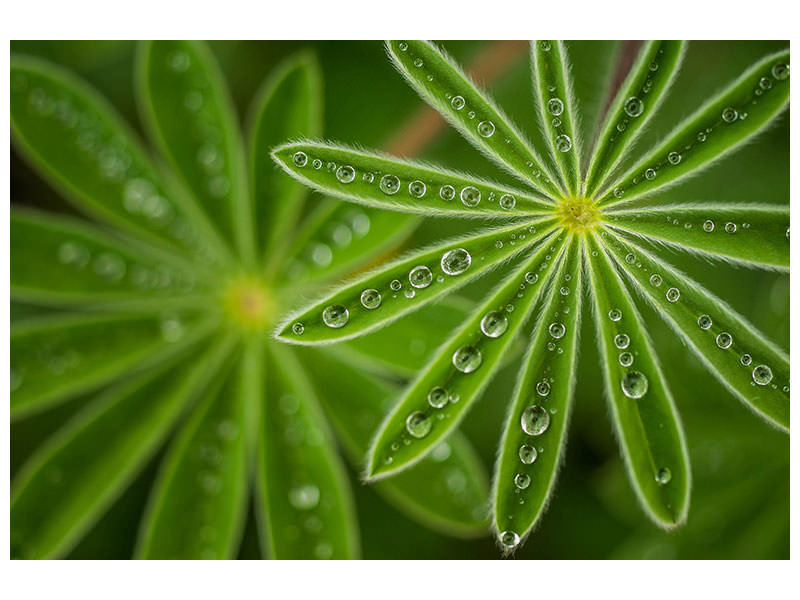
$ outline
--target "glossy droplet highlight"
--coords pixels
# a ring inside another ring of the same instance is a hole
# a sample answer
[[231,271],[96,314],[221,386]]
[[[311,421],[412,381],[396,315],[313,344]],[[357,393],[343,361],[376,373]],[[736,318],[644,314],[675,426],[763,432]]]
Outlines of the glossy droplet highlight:
[[457,95],[452,98],[450,103],[452,108],[457,111],[459,111],[465,107],[465,101],[463,97],[459,95]]
[[503,335],[506,331],[508,327],[508,320],[504,313],[497,311],[493,311],[486,314],[482,319],[480,323],[480,328],[484,335],[491,338],[497,338]]
[[470,373],[478,369],[482,362],[482,356],[479,350],[472,346],[464,346],[454,351],[452,358],[452,363],[456,369],[463,373]]
[[460,193],[460,198],[463,204],[468,207],[473,207],[479,204],[481,200],[481,193],[478,189],[473,186],[467,186],[462,189]]
[[730,333],[726,332],[722,332],[716,336],[716,344],[719,348],[724,349],[729,348],[732,344],[732,337]]
[[480,136],[485,138],[489,138],[494,134],[495,130],[495,125],[490,121],[483,121],[478,124],[477,130]]
[[448,184],[441,187],[439,191],[439,195],[441,199],[448,202],[453,200],[455,196],[456,192],[453,186]]
[[559,339],[563,337],[566,331],[565,326],[561,323],[557,322],[550,324],[548,330],[551,336],[556,339]]
[[428,402],[431,407],[439,409],[445,406],[449,399],[449,393],[444,387],[436,386],[429,391],[428,398]]
[[432,423],[429,417],[420,411],[410,413],[406,420],[406,431],[413,437],[419,439],[423,438],[431,431]]
[[660,485],[664,485],[670,482],[672,477],[671,469],[667,468],[662,468],[657,471],[655,478],[656,482]]
[[428,267],[423,265],[413,267],[409,274],[409,281],[414,288],[427,288],[432,283],[433,277],[432,273]]
[[713,322],[709,315],[704,314],[699,316],[697,322],[699,327],[704,330],[708,330],[712,326]]
[[522,445],[519,449],[518,453],[520,461],[524,464],[531,464],[535,462],[538,456],[538,453],[535,447],[528,445]]
[[758,385],[763,386],[768,384],[772,381],[773,377],[772,371],[770,367],[762,364],[755,367],[752,372],[752,378],[754,382]]
[[351,183],[355,177],[355,170],[352,166],[344,165],[339,167],[336,173],[337,180],[342,183],[345,184]]
[[346,307],[336,304],[338,305],[331,305],[325,308],[322,315],[323,321],[328,327],[335,328],[341,328],[348,322],[349,316],[349,312]]
[[292,158],[294,165],[300,168],[305,167],[308,162],[308,156],[303,151],[299,151],[294,153]]
[[548,428],[550,424],[550,416],[549,412],[539,405],[533,405],[528,407],[523,411],[520,422],[523,431],[527,434],[533,436],[538,436],[544,433]]
[[625,102],[624,106],[624,110],[626,114],[630,117],[637,117],[641,115],[644,109],[644,104],[637,96],[632,96]]
[[626,374],[621,380],[621,388],[625,396],[632,399],[638,399],[643,397],[647,392],[649,388],[649,382],[647,378],[643,373],[637,371],[633,371]]
[[519,473],[515,475],[514,482],[515,487],[519,489],[524,489],[528,488],[531,482],[531,479],[529,475],[523,473]]
[[381,296],[378,290],[374,289],[366,289],[361,293],[360,300],[363,307],[371,310],[375,309],[379,307],[381,303]]
[[569,152],[572,148],[572,141],[570,137],[565,134],[561,134],[555,138],[555,146],[558,151],[564,153]]
[[399,191],[400,187],[400,182],[399,178],[393,175],[386,174],[382,177],[380,181],[379,186],[382,192],[388,195],[393,195]]
[[678,288],[673,288],[668,289],[666,293],[666,298],[669,302],[673,303],[677,301],[680,297],[680,292]]
[[296,486],[291,489],[289,493],[289,500],[293,507],[299,510],[309,510],[315,508],[319,502],[320,494],[319,490],[315,484],[308,483],[302,485]]
[[547,109],[550,114],[554,116],[558,116],[562,114],[564,107],[563,103],[560,99],[556,98],[551,98],[547,103]]
[[464,272],[470,267],[472,258],[468,251],[462,248],[458,248],[449,251],[442,256],[440,263],[443,272],[448,275],[455,276]]
[[411,196],[418,199],[423,197],[426,193],[427,189],[425,183],[419,180],[415,180],[409,184],[408,189]]

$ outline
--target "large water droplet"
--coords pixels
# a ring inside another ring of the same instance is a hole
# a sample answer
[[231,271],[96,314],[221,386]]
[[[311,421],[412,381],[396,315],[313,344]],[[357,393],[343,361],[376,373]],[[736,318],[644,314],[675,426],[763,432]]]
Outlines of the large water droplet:
[[564,153],[569,152],[572,148],[572,141],[570,137],[565,134],[560,134],[555,139],[555,146],[558,151]]
[[495,130],[495,125],[490,121],[483,121],[478,124],[477,130],[480,136],[486,138],[490,137],[494,134]]
[[473,207],[480,203],[481,197],[481,192],[476,188],[472,186],[467,186],[462,189],[460,193],[460,197],[463,204],[468,207]]
[[790,71],[789,65],[782,63],[778,63],[773,66],[771,70],[773,77],[777,80],[781,81],[785,80],[789,77]]
[[738,113],[736,109],[732,107],[727,107],[723,109],[721,117],[727,123],[731,123],[737,120],[738,116]]
[[534,463],[538,456],[538,453],[535,447],[528,445],[521,445],[518,453],[520,461],[524,464],[530,464]]
[[563,103],[560,99],[556,98],[550,98],[547,103],[547,109],[550,114],[554,116],[558,116],[562,114],[564,107]]
[[566,331],[565,326],[561,323],[556,322],[550,324],[548,330],[551,336],[556,339],[559,339],[563,337]]
[[365,289],[362,293],[360,297],[361,305],[368,309],[372,310],[379,307],[381,303],[381,296],[378,290],[372,289]]
[[295,152],[292,158],[294,165],[300,168],[305,167],[308,161],[307,154],[301,151]]
[[642,398],[647,392],[649,388],[649,382],[647,378],[643,373],[637,371],[633,371],[626,374],[621,380],[621,388],[626,397],[634,399]]
[[679,289],[673,287],[668,289],[666,293],[666,298],[669,302],[673,303],[677,301],[680,297],[680,293]]
[[531,479],[529,475],[523,473],[519,473],[515,475],[514,482],[516,488],[520,489],[524,489],[528,488],[531,482]]
[[330,305],[323,310],[322,318],[324,323],[331,328],[341,328],[348,322],[349,316],[349,312],[347,308],[341,305]]
[[458,248],[446,252],[442,257],[440,263],[442,270],[445,274],[452,276],[458,275],[464,272],[470,267],[472,258],[468,251],[462,248]]
[[355,177],[355,170],[352,166],[344,165],[339,167],[336,173],[337,180],[342,183],[345,184],[351,183]]
[[459,95],[455,95],[451,100],[451,107],[456,110],[459,111],[465,107],[465,101],[463,97]]
[[499,204],[502,208],[506,210],[510,210],[514,208],[516,203],[516,200],[514,196],[510,194],[502,194],[499,200]]
[[542,407],[538,405],[533,405],[526,408],[523,412],[521,418],[521,426],[523,431],[527,434],[533,436],[537,436],[543,434],[548,428],[550,424],[550,414]]
[[709,315],[704,314],[699,316],[697,322],[699,327],[704,330],[708,330],[712,326],[713,322]]
[[762,364],[755,367],[752,372],[752,378],[755,383],[762,386],[769,384],[773,380],[773,375],[772,371],[770,367]]
[[449,393],[444,387],[436,386],[429,391],[428,397],[428,401],[431,406],[438,409],[444,407],[447,403],[449,399]]
[[625,349],[629,346],[630,340],[629,335],[622,333],[615,336],[614,340],[615,346],[619,349]]
[[488,337],[493,338],[497,338],[504,334],[508,327],[508,319],[501,311],[493,311],[486,314],[482,319],[480,325],[481,331]]
[[419,180],[415,180],[409,184],[408,189],[411,196],[418,199],[424,197],[427,189],[425,183]]
[[379,186],[382,192],[388,195],[393,195],[399,191],[400,187],[400,182],[399,178],[391,174],[387,174],[382,177],[380,181]]
[[632,96],[625,102],[624,106],[624,110],[627,115],[631,117],[637,117],[641,115],[644,109],[644,104],[637,96]]
[[456,369],[464,373],[470,373],[476,370],[482,363],[482,356],[479,350],[472,346],[464,346],[454,351],[452,358],[452,362]]
[[406,429],[410,435],[418,439],[424,438],[431,431],[432,423],[430,418],[420,411],[410,413],[406,420]]
[[511,550],[518,546],[520,541],[520,537],[516,532],[508,530],[509,531],[504,531],[499,534],[499,539],[500,543],[505,550]]
[[716,336],[716,343],[718,347],[722,349],[726,349],[730,347],[732,343],[732,337],[730,333],[726,332],[722,332]]

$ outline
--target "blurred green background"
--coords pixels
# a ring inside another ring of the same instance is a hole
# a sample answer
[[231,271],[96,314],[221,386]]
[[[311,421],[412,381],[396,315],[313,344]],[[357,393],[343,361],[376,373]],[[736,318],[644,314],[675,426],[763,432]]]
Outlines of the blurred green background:
[[[574,413],[565,463],[550,507],[537,530],[515,556],[521,558],[789,558],[789,439],[746,409],[711,376],[650,309],[641,304],[683,420],[689,442],[694,484],[688,524],[675,532],[662,532],[645,518],[628,483],[607,415],[591,320],[584,318]],[[264,77],[285,57],[305,47],[314,49],[321,63],[325,82],[325,135],[332,140],[381,148],[424,105],[391,65],[379,41],[329,42],[212,42],[242,117]],[[754,202],[787,204],[789,196],[789,112],[764,134],[691,181],[658,196],[658,202]],[[365,558],[498,558],[493,539],[463,540],[441,536],[405,518],[367,486],[354,484]],[[696,106],[764,54],[787,47],[788,42],[733,42],[690,43],[683,69],[668,98],[638,147],[657,141]],[[789,276],[711,263],[670,252],[668,258],[752,321],[768,338],[789,350]],[[133,92],[133,42],[28,42],[11,42],[11,51],[45,57],[72,70],[95,85],[141,133]],[[159,456],[71,554],[72,558],[130,557],[138,523]],[[462,426],[491,470],[517,368],[515,361],[500,372]],[[489,87],[501,106],[532,138],[537,136],[527,53],[523,49],[511,66]],[[502,181],[509,180],[452,130],[444,130],[421,156],[427,159]],[[11,476],[35,447],[86,399],[78,398],[55,410],[14,424],[11,433]],[[602,93],[607,70],[598,59],[617,45],[607,42],[576,42],[569,45],[579,100],[592,100]],[[72,209],[11,150],[11,197],[14,202],[70,213]],[[397,252],[479,227],[479,223],[428,218]],[[443,42],[447,51],[464,64],[483,51],[491,42]],[[241,554],[245,558],[259,557],[255,527],[251,517]],[[479,299],[494,282],[491,277],[465,289],[464,295]],[[11,318],[40,309],[13,305]],[[594,124],[585,119],[584,128],[589,135]]]

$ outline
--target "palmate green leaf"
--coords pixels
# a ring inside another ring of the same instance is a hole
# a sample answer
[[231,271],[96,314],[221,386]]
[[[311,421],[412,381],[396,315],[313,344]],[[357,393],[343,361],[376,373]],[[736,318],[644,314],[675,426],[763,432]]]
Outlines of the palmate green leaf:
[[633,241],[605,231],[602,240],[638,292],[653,305],[656,310],[718,379],[748,406],[771,423],[788,431],[789,425],[789,356],[774,344],[723,301]]
[[304,136],[319,136],[322,132],[323,100],[322,77],[316,57],[309,53],[300,53],[283,62],[266,80],[252,103],[248,129],[249,171],[251,191],[254,202],[256,237],[259,258],[266,264],[283,255],[282,249],[293,229],[303,205],[302,199],[306,192],[302,187],[276,169],[270,155],[271,148],[288,139]]
[[579,138],[585,141],[583,148],[584,153],[590,150],[592,142],[599,132],[600,120],[603,115],[614,84],[616,68],[618,67],[623,43],[616,40],[574,40],[565,42],[570,63],[573,90],[580,118],[576,126],[579,132]]
[[138,139],[114,109],[91,87],[60,67],[30,57],[14,56],[11,69],[11,128],[15,144],[40,174],[81,210],[120,228],[162,245],[195,253],[211,252],[196,226],[197,219],[181,197],[170,193],[161,181]]
[[360,553],[355,511],[347,479],[311,384],[291,350],[272,344],[268,346],[267,377],[268,386],[263,403],[258,453],[256,511],[265,553],[275,559],[339,559],[356,558]]
[[459,131],[465,138],[499,166],[546,194],[561,196],[560,182],[521,133],[494,103],[492,99],[473,82],[450,57],[430,42],[422,41],[388,41],[387,48],[390,57],[396,67],[423,99],[433,107]]
[[141,524],[136,557],[148,559],[227,559],[234,556],[240,540],[248,495],[246,397],[242,390],[243,362],[239,361],[234,368],[222,369],[213,383],[206,388],[203,398],[170,447],[150,496],[149,506]]
[[[232,347],[228,340],[217,342],[199,359],[178,364],[178,360],[162,361],[158,369],[110,389],[79,413],[29,459],[13,482],[11,500],[11,555],[18,558],[56,558],[64,555],[82,536],[123,491],[158,449],[182,411],[213,375]],[[98,448],[98,440],[103,440],[102,448]]]
[[217,323],[177,312],[167,312],[159,315],[105,315],[73,313],[36,317],[12,324],[10,341],[11,357],[11,414],[13,419],[21,418],[45,409],[72,396],[88,391],[130,372],[157,364],[206,336]]
[[310,140],[303,140],[279,146],[273,151],[272,157],[289,175],[322,193],[382,209],[431,215],[470,217],[510,217],[548,214],[552,211],[552,201],[533,192],[525,192],[418,161],[403,160],[374,151],[358,150],[342,145]]
[[411,377],[426,365],[428,357],[436,349],[429,344],[440,333],[449,333],[466,320],[474,308],[474,302],[458,296],[450,294],[418,311],[390,323],[377,331],[351,339],[336,346],[336,354],[358,364],[361,369],[380,374]]
[[428,365],[408,387],[375,435],[368,460],[367,475],[369,479],[380,479],[412,466],[429,452],[455,428],[488,383],[500,362],[536,306],[545,288],[545,281],[551,271],[563,269],[565,236],[555,237],[555,233],[517,265],[511,274],[467,321],[448,338],[431,358]]
[[789,104],[789,50],[767,56],[755,64],[724,90],[709,100],[692,115],[677,126],[662,143],[639,160],[599,196],[597,204],[606,205],[629,201],[676,183],[711,165],[715,161],[736,148],[761,131]]
[[549,144],[567,191],[572,196],[577,195],[581,173],[580,158],[582,150],[578,126],[576,122],[578,115],[574,98],[565,45],[561,41],[541,40],[531,43],[531,58],[533,69],[534,92],[542,128],[548,138]]
[[372,331],[477,278],[533,245],[537,244],[553,230],[553,226],[546,223],[534,226],[526,223],[497,228],[482,234],[448,241],[428,250],[419,251],[391,262],[338,287],[333,294],[291,315],[277,330],[276,337],[282,341],[298,344],[318,344],[344,340]]
[[645,42],[634,64],[617,94],[607,114],[589,164],[585,180],[585,194],[590,197],[607,182],[651,118],[655,115],[680,68],[686,46],[685,41],[660,40]]
[[[487,525],[488,479],[486,471],[472,446],[459,432],[455,432],[414,467],[394,477],[375,483],[375,489],[400,510],[427,526],[449,535],[465,536],[484,535]],[[368,450],[374,429],[391,408],[398,391],[397,387],[354,367],[337,349],[333,351],[326,349],[305,349],[301,351],[306,359],[313,382],[320,393],[319,398],[344,448],[359,468]],[[324,392],[332,388],[337,390],[336,397]]]
[[419,223],[418,217],[345,204],[332,200],[325,200],[303,221],[286,254],[291,258],[280,261],[281,276],[287,285],[294,287],[318,285],[323,282],[353,271],[391,249],[408,236]]
[[137,244],[134,240],[111,236],[97,228],[73,219],[25,209],[11,209],[10,287],[12,296],[16,299],[54,304],[104,305],[113,301],[117,302],[163,304],[165,297],[186,296],[190,294],[198,279],[205,276],[202,270],[153,247]]
[[607,213],[606,220],[610,228],[653,242],[692,252],[705,257],[720,259],[759,268],[789,270],[789,206],[718,204],[682,204],[649,208],[645,211],[640,209],[617,210]]
[[605,248],[594,234],[586,243],[598,344],[605,384],[605,391],[618,440],[631,483],[644,510],[655,523],[668,529],[684,523],[688,511],[691,482],[688,453],[680,420],[641,316]]
[[518,379],[502,439],[494,475],[492,520],[499,543],[505,552],[511,552],[537,523],[547,506],[554,489],[558,470],[563,460],[574,389],[583,293],[582,273],[583,245],[576,239],[571,243],[563,267],[546,283],[547,294],[530,338],[531,342]]
[[222,74],[209,48],[203,42],[165,41],[142,42],[139,51],[137,74],[137,94],[144,122],[155,142],[209,220],[229,243],[233,243],[241,259],[251,267],[255,259],[254,231],[251,219],[252,203],[248,190],[243,144],[234,107]]

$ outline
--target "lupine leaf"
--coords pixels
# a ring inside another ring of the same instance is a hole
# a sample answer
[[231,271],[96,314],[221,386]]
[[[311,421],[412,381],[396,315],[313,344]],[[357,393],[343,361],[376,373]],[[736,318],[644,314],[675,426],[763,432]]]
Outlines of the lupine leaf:
[[607,397],[618,440],[632,485],[644,510],[653,521],[663,527],[669,528],[679,525],[685,520],[688,510],[691,481],[687,448],[679,417],[642,319],[606,251],[594,236],[588,240],[587,249],[598,343]]
[[[485,534],[488,497],[488,479],[485,469],[469,442],[458,432],[454,433],[412,469],[376,484],[375,488],[399,509],[427,526],[450,535],[470,536]],[[305,349],[302,354],[310,353],[307,363],[313,380],[320,394],[319,398],[344,448],[359,468],[367,452],[373,431],[390,408],[399,391],[396,387],[353,367],[337,350]],[[324,392],[331,388],[338,390],[336,397]]]
[[199,204],[205,214],[228,242],[234,243],[245,263],[253,261],[255,252],[253,224],[250,220],[252,201],[248,194],[243,144],[234,107],[220,70],[209,48],[201,42],[163,40],[142,43],[139,57],[137,90],[144,121],[157,145]]
[[548,291],[530,338],[531,342],[516,385],[500,447],[493,484],[493,524],[502,550],[511,552],[540,519],[554,490],[558,468],[563,461],[572,402],[578,351],[583,289],[581,262],[583,258],[582,243],[575,239],[569,249],[564,266],[547,285]]
[[[11,502],[11,534],[12,556],[19,558],[52,558],[63,556],[126,487],[157,450],[180,413],[211,377],[230,350],[230,344],[217,343],[201,358],[176,367],[173,360],[161,364],[159,369],[110,389],[89,405],[33,455],[13,482]],[[103,448],[98,448],[98,440],[104,440]]]
[[278,146],[273,152],[273,158],[291,176],[322,193],[359,203],[384,209],[430,215],[470,217],[506,217],[539,215],[552,211],[552,201],[533,192],[525,192],[417,161],[403,160],[373,151],[365,151],[319,141],[305,140]]
[[312,387],[292,351],[273,344],[268,347],[269,351],[267,379],[270,383],[262,413],[257,480],[258,499],[256,507],[264,548],[273,559],[335,559],[356,558],[360,552],[353,502],[345,474]]
[[431,43],[423,41],[388,41],[387,48],[389,55],[396,67],[426,102],[432,106],[457,129],[466,139],[497,164],[544,193],[550,195],[560,196],[560,187],[554,174],[549,172],[545,162],[536,154],[531,145],[484,91],[480,90],[452,59]]
[[623,43],[616,40],[574,40],[565,42],[568,57],[572,66],[571,73],[573,81],[573,89],[580,118],[576,126],[579,132],[579,137],[584,140],[583,149],[584,154],[583,159],[587,158],[586,153],[591,150],[594,139],[599,132],[600,120],[603,116],[615,81],[615,71],[619,62]]
[[352,271],[397,245],[402,240],[420,223],[418,217],[351,205],[332,200],[325,200],[303,221],[287,253],[290,258],[282,261],[280,274],[288,286],[312,286]]
[[717,378],[747,405],[770,422],[788,431],[789,425],[789,357],[723,301],[680,272],[630,240],[605,232],[603,238],[610,252],[638,291],[655,307],[657,311]]
[[408,468],[428,453],[454,429],[488,383],[502,358],[536,306],[545,287],[545,281],[551,270],[563,268],[564,235],[555,240],[552,236],[522,260],[512,273],[466,322],[445,341],[431,358],[428,365],[408,387],[376,433],[370,452],[367,475],[372,479],[382,478]]
[[585,182],[585,193],[590,196],[604,185],[609,176],[613,173],[646,125],[657,111],[680,67],[685,50],[685,42],[670,40],[646,41],[608,112],[589,164]]
[[247,501],[248,476],[245,428],[246,407],[241,378],[241,365],[237,364],[235,369],[227,368],[219,373],[188,421],[171,444],[151,493],[149,507],[142,521],[136,554],[138,558],[155,559],[201,559],[232,558],[238,545]]
[[469,282],[541,240],[542,236],[552,231],[552,226],[541,225],[537,228],[526,224],[508,226],[465,238],[446,242],[432,249],[420,251],[382,266],[339,287],[334,294],[294,314],[278,328],[277,336],[280,340],[298,344],[319,344],[348,339],[375,329]]
[[203,276],[202,271],[152,247],[138,245],[133,240],[113,237],[100,230],[79,221],[30,210],[11,209],[11,223],[10,284],[12,296],[29,301],[63,304],[101,304],[117,300],[155,300],[152,296],[172,296],[192,292],[198,278]]
[[474,308],[474,303],[451,293],[421,310],[416,311],[374,332],[353,338],[336,346],[337,356],[345,356],[350,360],[359,364],[362,369],[381,374],[391,374],[406,377],[412,377],[426,365],[428,357],[436,349],[430,345],[430,341],[453,330],[467,319]]
[[577,195],[581,173],[580,158],[582,149],[577,122],[577,115],[565,45],[560,41],[539,40],[531,44],[534,89],[539,117],[553,155],[569,194],[573,196]]
[[314,56],[308,53],[302,53],[287,60],[275,70],[263,84],[252,105],[249,132],[249,160],[251,192],[254,200],[256,235],[259,254],[263,262],[268,263],[275,256],[283,256],[282,247],[295,225],[303,204],[302,197],[307,193],[299,185],[276,170],[270,154],[272,148],[287,139],[305,136],[319,136],[322,132],[322,80],[319,66]]
[[34,318],[13,324],[11,331],[11,418],[20,418],[42,410],[79,393],[88,391],[136,369],[157,364],[208,334],[211,323],[198,321],[196,317],[169,312],[162,315],[148,316],[73,314],[59,314]]
[[11,123],[13,138],[17,146],[42,175],[81,210],[123,229],[176,248],[197,252],[206,250],[181,199],[173,196],[166,189],[137,139],[113,108],[93,89],[73,75],[56,66],[35,58],[16,56],[12,59],[11,80]]
[[626,232],[635,236],[712,258],[717,258],[760,268],[789,269],[789,206],[702,204],[683,204],[650,208],[645,211],[634,209],[609,212],[606,218],[611,229]]
[[751,67],[728,87],[710,100],[668,134],[662,143],[642,158],[602,194],[598,204],[610,204],[628,201],[675,183],[705,168],[761,131],[787,106],[789,97],[789,50],[766,56]]

